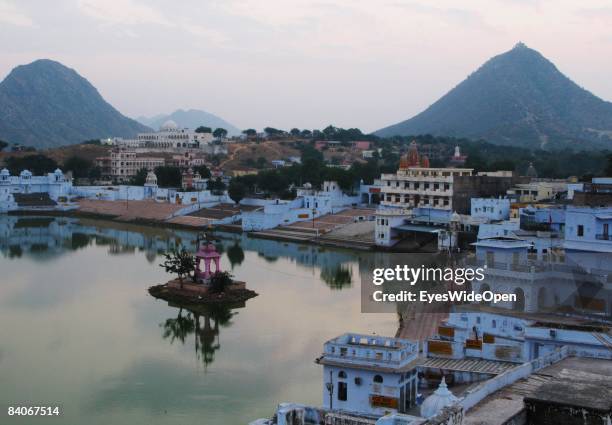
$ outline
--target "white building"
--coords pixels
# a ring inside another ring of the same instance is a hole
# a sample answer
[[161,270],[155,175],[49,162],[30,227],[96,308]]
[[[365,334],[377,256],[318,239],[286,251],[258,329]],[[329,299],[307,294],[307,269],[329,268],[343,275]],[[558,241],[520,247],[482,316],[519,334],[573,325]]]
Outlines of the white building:
[[508,220],[510,215],[510,200],[506,198],[472,198],[471,203],[471,216],[475,218],[482,218],[491,221],[495,221]]
[[568,206],[565,213],[565,242],[564,246],[566,250],[607,253],[612,253],[612,207]]
[[23,170],[19,176],[11,176],[8,169],[4,169],[0,171],[0,212],[6,212],[12,210],[17,209],[20,203],[20,199],[23,199],[23,205],[29,208],[44,207],[68,206],[72,188],[72,182],[66,179],[61,170],[57,169],[52,173],[42,176],[33,176],[31,172],[27,170]]
[[274,228],[281,225],[286,225],[300,221],[304,221],[341,211],[351,206],[359,203],[360,195],[354,196],[344,194],[337,183],[332,181],[324,181],[322,190],[312,189],[308,183],[301,188],[297,190],[297,197],[292,201],[280,200],[263,200],[258,204],[262,207],[242,214],[242,229],[246,231],[259,231]]
[[137,148],[149,150],[168,151],[173,151],[181,149],[204,149],[213,142],[213,137],[211,133],[198,133],[192,130],[185,128],[179,128],[175,122],[170,120],[163,124],[158,132],[140,133],[133,139],[127,139],[117,138],[113,139],[113,145],[120,147],[124,147],[133,149]]
[[471,176],[474,169],[462,168],[434,168],[414,167],[404,168],[400,167],[396,174],[385,174],[381,175],[382,187],[382,193],[381,206],[404,208],[427,207],[451,211],[455,209],[453,204],[454,186],[454,178],[460,176]]
[[416,367],[418,352],[418,345],[408,340],[377,336],[347,333],[324,343],[324,353],[317,359],[317,363],[324,366],[323,377],[323,405],[325,409],[356,412],[381,416],[391,412],[406,412],[416,404],[418,379]]
[[111,178],[116,181],[125,182],[137,174],[139,170],[144,169],[151,171],[158,167],[165,165],[165,159],[160,157],[150,157],[138,156],[135,150],[131,149],[117,148],[111,150],[109,157],[104,157],[96,158],[96,165],[101,168],[103,175]]

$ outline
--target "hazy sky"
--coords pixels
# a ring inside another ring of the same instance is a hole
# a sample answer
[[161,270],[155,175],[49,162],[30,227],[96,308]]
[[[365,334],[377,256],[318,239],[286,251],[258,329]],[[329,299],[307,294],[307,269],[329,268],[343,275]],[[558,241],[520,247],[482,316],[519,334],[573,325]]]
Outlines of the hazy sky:
[[606,100],[612,100],[612,0],[441,0],[437,1],[397,0],[176,0],[0,0],[0,79],[15,66],[41,58],[55,59],[75,69],[97,87],[104,98],[127,116],[152,115],[182,108],[199,108],[217,114],[241,128],[272,126],[280,128],[320,128],[329,124],[371,131],[407,118],[427,107],[490,57],[510,49],[519,39],[546,56],[574,81]]

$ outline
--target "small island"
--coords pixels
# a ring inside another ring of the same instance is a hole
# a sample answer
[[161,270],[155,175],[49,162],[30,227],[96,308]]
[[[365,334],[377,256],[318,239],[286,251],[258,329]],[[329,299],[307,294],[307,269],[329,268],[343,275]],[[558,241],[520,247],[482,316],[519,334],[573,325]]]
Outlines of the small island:
[[220,255],[209,236],[205,233],[197,238],[197,250],[195,256],[183,248],[174,250],[164,255],[165,261],[159,265],[169,272],[178,276],[164,284],[156,285],[149,288],[149,293],[153,296],[170,302],[196,304],[225,303],[241,303],[258,295],[255,291],[246,288],[246,282],[234,280],[229,272],[220,270]]

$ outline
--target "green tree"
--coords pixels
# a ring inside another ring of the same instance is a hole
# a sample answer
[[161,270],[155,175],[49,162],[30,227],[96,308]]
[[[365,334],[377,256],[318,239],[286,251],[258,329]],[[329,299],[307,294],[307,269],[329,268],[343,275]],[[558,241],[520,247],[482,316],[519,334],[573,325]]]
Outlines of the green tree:
[[304,129],[303,131],[302,129],[300,136],[304,138],[311,138],[312,136],[312,131],[308,130],[309,129]]
[[210,127],[204,126],[200,126],[196,128],[195,132],[198,133],[212,133],[212,129]]
[[9,146],[9,143],[3,140],[0,140],[0,152],[4,150],[5,148]]
[[301,135],[301,131],[297,128],[293,128],[290,130],[290,134],[295,137],[299,137]]
[[231,199],[237,204],[239,204],[241,200],[245,197],[246,193],[246,188],[244,184],[239,181],[232,180],[229,185],[228,190],[228,194]]
[[88,177],[93,180],[96,180],[101,178],[102,174],[102,170],[99,166],[95,166],[90,169]]
[[167,253],[164,253],[164,262],[160,266],[168,273],[176,274],[181,284],[182,289],[183,278],[188,277],[195,269],[195,257],[184,248],[174,249]]
[[221,139],[226,137],[228,133],[226,129],[220,128],[216,128],[213,133],[213,135],[216,139],[217,138]]
[[9,157],[5,159],[6,166],[13,175],[17,175],[24,170],[28,170],[35,175],[42,175],[53,171],[59,167],[56,161],[42,154],[35,154],[33,155],[29,155],[22,157]]
[[199,165],[201,166],[196,166],[192,168],[195,173],[199,173],[202,178],[206,179],[211,177],[211,172],[209,168],[205,165]]
[[135,175],[131,177],[130,182],[131,185],[139,186],[143,186],[146,182],[146,178],[148,174],[148,172],[147,168],[140,168]]
[[157,177],[159,187],[181,187],[182,179],[182,174],[180,168],[172,166],[161,166],[155,168],[155,173]]
[[89,177],[91,170],[94,165],[92,161],[85,158],[79,156],[73,155],[66,160],[63,165],[64,171],[71,171],[75,178],[85,178]]
[[608,154],[607,158],[607,162],[605,170],[605,176],[612,176],[612,154]]
[[265,168],[267,164],[267,161],[265,157],[260,156],[260,157],[257,158],[256,165],[257,168]]
[[208,188],[213,194],[217,195],[221,195],[225,189],[227,187],[226,186],[223,182],[220,177],[218,177],[214,180],[210,180],[208,183]]
[[242,133],[246,135],[248,137],[255,137],[257,134],[256,130],[251,128],[249,129],[243,130]]
[[266,127],[265,126],[264,131],[268,136],[278,136],[283,134],[284,132],[281,130],[271,127]]
[[229,285],[230,285],[234,282],[230,273],[226,271],[218,271],[211,276],[210,281],[211,288],[211,292],[216,293],[220,293],[225,291]]

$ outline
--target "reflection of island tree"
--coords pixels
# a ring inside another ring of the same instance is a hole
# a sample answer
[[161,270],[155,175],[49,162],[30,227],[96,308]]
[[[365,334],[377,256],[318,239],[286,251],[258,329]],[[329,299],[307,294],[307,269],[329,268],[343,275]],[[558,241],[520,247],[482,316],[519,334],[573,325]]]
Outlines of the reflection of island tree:
[[332,289],[342,289],[346,287],[350,287],[352,283],[352,272],[349,266],[338,265],[337,267],[333,268],[322,268],[321,273],[321,279]]
[[187,314],[183,314],[183,308],[179,308],[179,312],[177,318],[167,319],[164,323],[159,325],[164,328],[163,338],[166,339],[170,338],[171,343],[178,339],[183,345],[188,337],[192,332],[194,335],[196,357],[202,361],[206,366],[212,363],[214,359],[215,352],[220,349],[219,335],[220,327],[228,327],[232,325],[231,319],[234,314],[229,306],[218,304],[220,305],[201,306],[188,311]]
[[179,340],[184,345],[186,337],[194,331],[194,322],[189,312],[185,315],[183,315],[183,308],[179,308],[178,316],[175,318],[168,318],[163,325],[159,325],[164,327],[163,339],[170,338],[171,345],[175,340]]
[[232,269],[233,269],[235,265],[239,265],[243,262],[245,257],[244,252],[240,245],[236,241],[227,251],[228,258],[230,262]]

